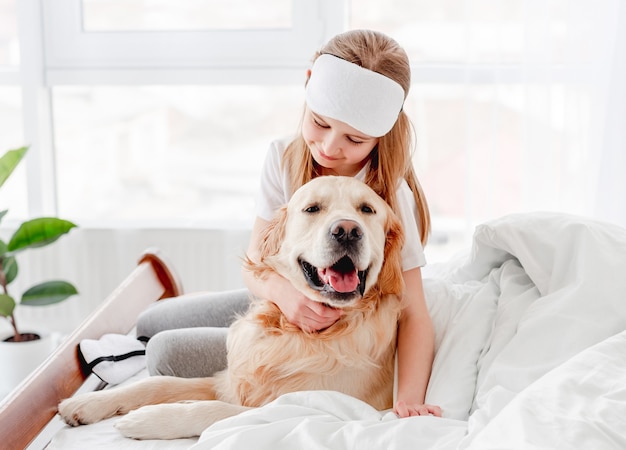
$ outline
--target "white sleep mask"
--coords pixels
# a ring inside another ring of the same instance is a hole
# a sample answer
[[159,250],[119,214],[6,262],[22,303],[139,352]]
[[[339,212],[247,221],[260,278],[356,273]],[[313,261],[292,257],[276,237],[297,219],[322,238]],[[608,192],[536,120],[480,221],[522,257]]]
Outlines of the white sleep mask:
[[119,384],[137,373],[146,367],[145,345],[131,336],[111,333],[103,335],[100,339],[82,339],[78,345],[79,355],[83,363],[83,369],[88,373],[93,373],[102,380],[111,385]]
[[306,89],[306,103],[313,112],[345,123],[365,134],[372,137],[381,137],[390,131],[395,123],[402,108],[404,100],[404,91],[400,84],[385,76],[329,54],[322,54],[314,62]]

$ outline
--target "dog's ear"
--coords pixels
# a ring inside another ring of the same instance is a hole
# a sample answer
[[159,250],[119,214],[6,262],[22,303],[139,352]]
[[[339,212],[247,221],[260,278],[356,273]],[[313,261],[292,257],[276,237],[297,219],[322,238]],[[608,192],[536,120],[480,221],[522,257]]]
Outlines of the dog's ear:
[[244,262],[244,267],[248,270],[252,271],[258,278],[269,272],[274,270],[269,262],[270,258],[278,253],[281,243],[284,239],[285,228],[287,213],[286,207],[282,207],[275,215],[273,219],[264,230],[260,242],[260,256],[259,261],[254,261],[246,255]]
[[384,261],[383,266],[379,275],[378,283],[382,294],[389,294],[402,295],[404,288],[404,283],[402,271],[402,261],[401,252],[404,242],[404,234],[402,222],[391,210],[385,226],[386,230],[386,240],[384,252]]
[[273,219],[269,224],[264,231],[261,242],[260,255],[261,253],[261,261],[270,256],[272,256],[278,253],[281,244],[284,239],[285,229],[287,217],[287,208],[284,206],[278,210]]

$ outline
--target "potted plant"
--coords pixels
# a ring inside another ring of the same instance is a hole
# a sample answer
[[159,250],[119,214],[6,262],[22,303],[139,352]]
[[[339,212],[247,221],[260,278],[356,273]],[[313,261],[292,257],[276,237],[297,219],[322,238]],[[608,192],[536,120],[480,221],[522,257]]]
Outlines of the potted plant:
[[[41,361],[36,361],[29,364],[26,360],[35,358],[26,354],[33,353],[34,341],[41,341],[42,336],[37,333],[20,330],[16,321],[15,310],[18,305],[41,306],[48,305],[60,302],[77,293],[76,287],[65,281],[57,280],[44,282],[30,288],[23,293],[19,302],[9,293],[8,285],[15,280],[19,272],[16,255],[28,249],[47,246],[77,226],[71,222],[53,217],[41,217],[22,222],[7,243],[0,239],[0,315],[8,320],[12,329],[11,335],[4,339],[0,339],[0,343],[3,348],[10,347],[10,352],[21,356],[18,358],[9,354],[10,359],[2,364],[3,372],[16,366],[21,362],[25,362],[28,367],[27,374]],[[18,149],[7,151],[0,159],[0,188],[25,155],[28,147],[23,147]],[[45,350],[46,354],[52,349],[51,344],[47,342]],[[7,210],[0,211],[0,222],[7,213]],[[9,384],[15,384],[15,381],[8,381]],[[7,389],[7,381],[5,380],[5,389]]]

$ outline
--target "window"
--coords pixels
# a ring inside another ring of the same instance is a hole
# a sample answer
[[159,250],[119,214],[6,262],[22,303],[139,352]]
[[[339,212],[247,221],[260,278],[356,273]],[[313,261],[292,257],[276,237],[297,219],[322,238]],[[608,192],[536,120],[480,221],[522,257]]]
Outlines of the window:
[[[302,67],[320,44],[324,41],[323,27],[319,26],[324,19],[320,1],[291,0],[286,3],[291,6],[291,20],[283,21],[279,27],[262,26],[264,20],[275,21],[289,10],[285,1],[260,2],[246,1],[245,13],[255,25],[249,28],[230,29],[229,24],[233,23],[232,7],[217,8],[222,2],[215,0],[210,2],[165,0],[157,2],[150,1],[140,2],[135,1],[109,2],[70,0],[58,0],[44,3],[45,39],[47,72],[53,84],[66,83],[71,73],[76,77],[83,77],[90,71],[90,83],[99,82],[105,74],[115,73],[117,80],[131,80],[133,75],[129,70],[153,71],[150,76],[169,74],[168,82],[188,83],[193,78],[192,71],[222,69],[235,72],[257,68],[284,69]],[[190,30],[181,29],[178,22],[189,15],[210,19],[202,27],[217,23],[222,25],[218,28],[197,28],[193,21]],[[171,14],[167,21],[175,30],[163,30],[163,16],[168,9],[182,14]],[[277,19],[267,18],[267,10],[276,12]],[[140,72],[137,82],[145,85],[146,80]],[[199,77],[208,76],[211,83],[211,74],[200,73]],[[121,15],[126,18],[121,21],[116,18]],[[96,16],[94,10],[104,13]],[[121,28],[115,32],[109,28]]]
[[53,208],[57,213],[84,223],[108,221],[135,222],[155,221],[184,224],[252,221],[254,197],[263,158],[271,140],[292,134],[297,127],[303,102],[305,74],[312,54],[325,40],[323,22],[333,23],[321,1],[274,0],[260,3],[249,0],[226,1],[134,1],[60,0],[44,3],[42,14],[45,24],[45,71],[51,102],[56,188]]
[[58,206],[60,215],[96,221],[158,221],[162,223],[206,223],[251,222],[254,217],[254,195],[258,186],[258,174],[270,141],[293,133],[298,125],[303,86],[233,85],[205,86],[61,86],[53,89],[58,183]]

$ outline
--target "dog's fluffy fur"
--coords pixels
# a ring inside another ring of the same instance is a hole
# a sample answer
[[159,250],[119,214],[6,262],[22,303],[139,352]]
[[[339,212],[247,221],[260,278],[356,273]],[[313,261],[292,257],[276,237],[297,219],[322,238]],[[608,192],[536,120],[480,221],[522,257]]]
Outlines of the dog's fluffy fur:
[[335,324],[320,332],[305,332],[288,322],[273,302],[255,298],[248,313],[231,326],[228,339],[228,368],[210,378],[187,379],[172,377],[151,377],[126,386],[77,396],[63,401],[59,406],[59,413],[69,425],[92,423],[117,414],[128,414],[116,422],[116,427],[126,436],[142,439],[169,439],[198,435],[215,421],[267,403],[286,393],[307,390],[335,390],[354,396],[381,410],[392,407],[393,375],[397,322],[401,309],[403,286],[400,252],[403,242],[401,223],[386,203],[366,185],[350,177],[319,177],[299,189],[270,225],[263,239],[260,261],[246,260],[247,268],[260,277],[274,271],[286,278],[307,297],[343,310],[343,315]]

